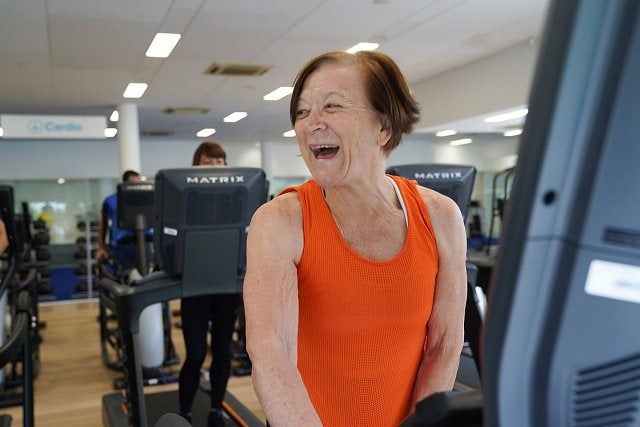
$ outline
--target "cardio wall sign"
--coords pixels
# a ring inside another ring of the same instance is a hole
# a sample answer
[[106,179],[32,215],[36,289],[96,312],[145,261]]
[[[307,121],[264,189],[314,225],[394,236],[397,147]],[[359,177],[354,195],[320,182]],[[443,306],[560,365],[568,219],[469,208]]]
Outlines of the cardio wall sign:
[[105,139],[106,118],[103,116],[64,116],[42,115],[0,115],[0,125],[3,130],[3,136],[6,140],[10,138],[23,139]]

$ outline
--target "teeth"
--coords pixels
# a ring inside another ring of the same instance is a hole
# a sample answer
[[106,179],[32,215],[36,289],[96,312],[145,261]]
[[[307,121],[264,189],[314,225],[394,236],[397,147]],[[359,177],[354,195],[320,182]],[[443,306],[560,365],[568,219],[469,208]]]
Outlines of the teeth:
[[311,147],[310,147],[314,156],[317,157],[325,150],[339,149],[339,146],[330,144],[325,144],[321,145],[315,145]]

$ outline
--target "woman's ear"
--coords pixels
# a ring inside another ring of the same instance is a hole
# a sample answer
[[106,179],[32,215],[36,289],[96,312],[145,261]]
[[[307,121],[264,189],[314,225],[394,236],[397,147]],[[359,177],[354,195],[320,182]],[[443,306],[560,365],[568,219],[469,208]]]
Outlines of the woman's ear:
[[390,122],[387,116],[382,114],[381,119],[381,127],[379,132],[380,136],[378,140],[379,145],[382,146],[386,145],[386,143],[390,140],[391,136]]

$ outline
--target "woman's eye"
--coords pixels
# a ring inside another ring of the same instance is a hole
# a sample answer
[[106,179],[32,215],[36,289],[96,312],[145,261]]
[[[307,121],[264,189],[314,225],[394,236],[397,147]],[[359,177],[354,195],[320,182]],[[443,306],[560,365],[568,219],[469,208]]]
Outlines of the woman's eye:
[[325,107],[325,109],[332,110],[338,109],[340,106],[339,104],[333,103],[327,103]]
[[305,109],[298,109],[295,114],[296,116],[296,118],[302,118],[308,116],[309,112],[309,110]]

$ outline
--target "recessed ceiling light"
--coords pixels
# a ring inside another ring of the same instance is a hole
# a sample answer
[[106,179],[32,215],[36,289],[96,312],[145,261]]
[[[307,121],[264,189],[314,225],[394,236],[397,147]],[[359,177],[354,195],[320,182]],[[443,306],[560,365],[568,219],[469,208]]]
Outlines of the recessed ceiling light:
[[119,114],[117,110],[114,110],[111,115],[109,119],[109,120],[113,122],[117,122],[119,119]]
[[123,94],[123,97],[128,98],[139,98],[143,95],[146,90],[148,86],[146,83],[129,83]]
[[214,134],[216,131],[216,129],[212,128],[205,128],[201,130],[195,134],[199,137],[207,137]]
[[360,51],[371,51],[376,49],[380,46],[379,45],[378,43],[374,43],[362,42],[357,44],[346,50],[347,53],[349,53],[353,54]]
[[58,178],[57,181],[58,184],[63,184],[67,181],[63,178]]
[[522,129],[512,129],[514,130],[510,130],[503,132],[503,136],[508,137],[514,136],[521,135],[523,131]]
[[164,58],[168,57],[181,37],[181,34],[171,33],[157,33],[154,38],[146,52],[146,57],[155,57]]
[[248,113],[244,112],[234,112],[223,119],[224,122],[232,122],[230,123],[236,122],[246,117]]
[[514,111],[510,112],[489,117],[485,118],[484,121],[486,123],[496,123],[506,121],[523,117],[527,115],[529,109],[525,108]]
[[443,130],[435,133],[436,136],[438,137],[442,137],[451,136],[456,134],[458,133],[454,130]]
[[472,139],[470,138],[464,138],[462,139],[454,140],[449,142],[450,145],[455,146],[468,144],[472,143]]
[[286,137],[295,137],[296,135],[296,133],[294,129],[287,131],[283,133],[283,136]]
[[293,89],[293,87],[281,87],[264,96],[263,99],[269,101],[275,101],[279,100],[292,93]]
[[109,138],[110,137],[114,137],[117,133],[118,132],[117,128],[106,128],[104,132],[105,136],[105,137]]

